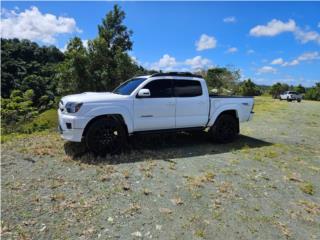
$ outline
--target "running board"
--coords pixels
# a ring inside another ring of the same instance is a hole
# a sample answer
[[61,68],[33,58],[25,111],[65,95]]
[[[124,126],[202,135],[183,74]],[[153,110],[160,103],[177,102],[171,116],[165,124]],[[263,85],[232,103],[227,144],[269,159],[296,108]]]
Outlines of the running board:
[[132,133],[132,135],[151,134],[162,133],[172,133],[176,132],[191,131],[201,131],[205,130],[205,127],[193,127],[191,128],[182,128],[168,129],[154,130],[138,131]]

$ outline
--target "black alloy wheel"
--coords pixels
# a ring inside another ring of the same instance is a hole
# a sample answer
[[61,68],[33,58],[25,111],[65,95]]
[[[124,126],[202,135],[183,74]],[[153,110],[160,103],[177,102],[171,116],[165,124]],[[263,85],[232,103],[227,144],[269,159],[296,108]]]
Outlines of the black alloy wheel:
[[126,136],[125,131],[123,125],[119,120],[112,116],[103,118],[97,120],[90,125],[85,138],[86,144],[89,150],[94,153],[100,156],[104,156],[107,154],[115,154],[120,153],[125,143]]
[[221,143],[227,143],[231,142],[236,138],[238,134],[239,124],[238,119],[233,116],[229,114],[224,114],[220,116],[219,116],[214,125],[211,129],[211,134],[214,141]]

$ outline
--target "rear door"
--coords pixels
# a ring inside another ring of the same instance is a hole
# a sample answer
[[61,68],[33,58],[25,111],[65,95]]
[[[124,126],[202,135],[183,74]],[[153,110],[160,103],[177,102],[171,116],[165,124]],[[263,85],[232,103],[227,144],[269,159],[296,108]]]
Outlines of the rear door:
[[207,93],[203,93],[202,89],[201,82],[197,80],[190,80],[176,79],[173,80],[174,86],[174,95],[176,98],[176,128],[181,128],[196,127],[205,126],[208,120],[209,108],[209,98]]
[[154,80],[146,84],[143,88],[150,90],[151,96],[147,97],[140,97],[136,96],[134,100],[134,131],[144,131],[151,130],[170,129],[175,128],[175,99],[173,95],[172,83],[172,79],[161,79],[159,80]]

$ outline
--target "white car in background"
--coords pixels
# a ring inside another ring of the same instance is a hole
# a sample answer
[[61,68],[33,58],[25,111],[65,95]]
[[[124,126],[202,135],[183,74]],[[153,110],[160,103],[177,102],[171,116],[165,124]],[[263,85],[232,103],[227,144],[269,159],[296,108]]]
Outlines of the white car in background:
[[287,91],[282,94],[280,94],[280,100],[294,101],[295,99],[297,102],[301,102],[302,99],[302,95],[294,91]]

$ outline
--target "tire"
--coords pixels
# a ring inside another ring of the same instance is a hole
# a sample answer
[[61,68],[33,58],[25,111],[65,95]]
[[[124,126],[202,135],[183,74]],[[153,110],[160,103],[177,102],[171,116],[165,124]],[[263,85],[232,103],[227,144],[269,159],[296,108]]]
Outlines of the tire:
[[123,148],[125,144],[126,138],[126,133],[123,124],[116,118],[112,116],[98,119],[90,125],[85,137],[85,141],[87,146],[90,151],[99,156],[105,157],[107,153],[112,155],[115,154],[120,153]]
[[301,101],[301,99],[296,99],[298,100],[296,101],[300,103]]
[[212,138],[215,142],[222,143],[228,143],[233,141],[237,136],[239,132],[239,124],[238,119],[237,119],[233,116],[229,114],[224,114],[220,116],[219,116],[215,123],[212,127],[210,131]]

